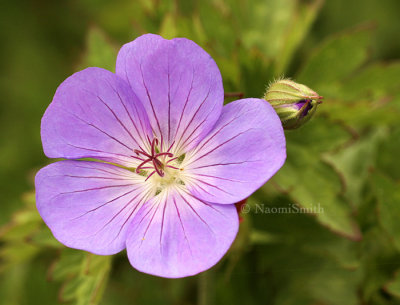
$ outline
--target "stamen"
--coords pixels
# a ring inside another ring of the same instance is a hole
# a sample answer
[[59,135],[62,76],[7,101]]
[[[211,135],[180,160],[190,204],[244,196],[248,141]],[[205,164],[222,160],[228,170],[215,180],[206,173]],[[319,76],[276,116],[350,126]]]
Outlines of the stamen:
[[140,151],[136,149],[134,151],[137,155],[141,154],[149,158],[151,158],[151,156],[145,152],[144,151]]
[[160,152],[162,150],[163,144],[163,136],[161,133],[161,137],[160,148]]
[[167,164],[179,158],[177,157],[175,157],[171,159],[166,162],[166,164]]
[[157,171],[153,171],[145,180],[146,181]]
[[142,168],[142,166],[150,161],[152,161],[152,159],[148,159],[144,161],[136,168],[136,173],[139,173],[141,168]]
[[129,156],[131,157],[138,160],[143,161],[145,160],[143,159],[133,155]]
[[162,169],[163,168],[163,164],[161,163],[162,162],[157,159],[157,158],[153,158],[153,161],[157,166],[158,167]]
[[156,160],[158,161],[157,159],[153,159],[153,162],[154,168],[159,176],[162,177],[164,176],[164,171],[163,173],[162,169],[157,166]]
[[173,154],[168,152],[162,152],[164,153],[159,153],[154,156],[154,158],[156,158],[160,156],[165,155],[169,157],[173,157]]
[[[175,141],[172,143],[166,152],[162,152],[162,144],[158,147],[159,142],[156,137],[151,140],[149,136],[146,137],[150,145],[151,155],[143,150],[135,149],[134,151],[137,156],[131,156],[138,160],[142,161],[136,168],[135,172],[139,174],[141,170],[146,169],[154,169],[147,177],[145,181],[147,181],[156,172],[160,177],[164,177],[165,173],[163,169],[167,167],[169,168],[179,170],[179,168],[167,164],[179,158],[173,155],[170,151],[174,145]],[[150,165],[144,166],[151,161],[153,166],[148,166]],[[172,158],[165,162],[165,157]],[[164,157],[162,162],[157,158]],[[160,141],[163,141],[162,137]],[[143,158],[142,156],[147,157]]]
[[156,155],[155,154],[155,146],[158,145],[158,139],[156,138],[154,138],[152,142],[151,147],[152,156]]

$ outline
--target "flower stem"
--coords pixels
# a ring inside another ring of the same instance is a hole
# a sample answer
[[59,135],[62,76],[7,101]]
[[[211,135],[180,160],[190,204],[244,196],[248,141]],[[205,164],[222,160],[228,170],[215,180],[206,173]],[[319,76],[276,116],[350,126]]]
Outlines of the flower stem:
[[197,304],[200,305],[212,305],[214,300],[214,290],[213,279],[213,275],[211,270],[206,271],[200,274],[199,275],[197,279],[198,289],[198,297]]

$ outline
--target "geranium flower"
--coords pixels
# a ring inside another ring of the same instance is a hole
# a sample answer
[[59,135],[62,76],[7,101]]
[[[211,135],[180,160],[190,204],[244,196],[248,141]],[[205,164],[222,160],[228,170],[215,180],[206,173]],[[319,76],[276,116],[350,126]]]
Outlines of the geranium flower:
[[166,40],[157,35],[147,34],[125,45],[118,54],[115,74],[100,68],[88,68],[71,76],[60,85],[42,119],[41,134],[45,154],[50,158],[66,158],[40,169],[36,177],[37,207],[40,214],[56,238],[68,247],[80,249],[101,255],[115,254],[126,248],[130,264],[140,271],[155,275],[174,278],[194,275],[215,265],[228,250],[238,231],[238,214],[234,204],[250,195],[267,181],[283,165],[285,158],[285,138],[279,118],[268,103],[260,99],[242,99],[223,106],[224,92],[220,73],[214,60],[194,42],[182,38]]

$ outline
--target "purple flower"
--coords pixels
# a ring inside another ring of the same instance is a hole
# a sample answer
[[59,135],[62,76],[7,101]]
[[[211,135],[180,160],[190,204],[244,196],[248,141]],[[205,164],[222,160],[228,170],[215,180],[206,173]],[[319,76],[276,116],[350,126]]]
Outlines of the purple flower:
[[[123,46],[118,55],[115,74],[100,68],[89,68],[74,74],[60,85],[42,119],[41,134],[45,154],[51,158],[64,158],[68,160],[56,162],[40,170],[36,177],[37,207],[40,214],[56,238],[67,246],[102,255],[114,254],[126,248],[130,262],[138,270],[155,275],[174,278],[193,275],[205,270],[217,263],[230,247],[238,231],[238,215],[234,204],[250,195],[267,181],[282,165],[285,159],[285,138],[279,118],[269,104],[259,99],[242,99],[223,106],[224,93],[220,72],[211,57],[192,41],[182,38],[166,40],[157,35],[147,34]],[[89,157],[92,161],[76,160]]]

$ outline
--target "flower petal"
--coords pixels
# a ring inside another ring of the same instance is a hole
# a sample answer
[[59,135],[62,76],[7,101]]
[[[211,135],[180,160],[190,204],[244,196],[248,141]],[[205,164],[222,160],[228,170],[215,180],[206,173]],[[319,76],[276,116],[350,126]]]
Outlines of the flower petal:
[[223,103],[223,88],[221,75],[215,62],[205,51],[192,41],[182,38],[167,40],[157,35],[148,34],[140,37],[122,47],[117,57],[116,73],[128,82],[146,109],[154,132],[167,147],[175,141],[174,151],[182,151],[190,147],[194,147],[196,143],[210,131],[220,115]]
[[127,247],[128,257],[132,265],[140,271],[163,277],[175,278],[193,275],[208,269],[218,262],[230,247],[238,231],[238,215],[234,205],[225,205],[209,204],[195,198],[187,192],[175,190],[171,190],[165,194],[162,193],[144,205],[135,217],[131,225],[127,240]]
[[146,189],[143,183],[143,178],[127,170],[111,165],[103,163],[82,161],[68,161],[55,162],[40,170],[36,176],[35,182],[36,188],[36,200],[39,213],[54,235],[59,241],[69,247],[80,249],[103,255],[114,254],[125,248],[126,232],[133,216],[146,198]]
[[132,162],[133,150],[147,144],[146,138],[147,134],[151,134],[151,130],[145,110],[126,83],[116,75],[106,70],[98,68],[89,68],[74,74],[63,82],[57,90],[52,102],[43,116],[41,126],[41,134],[45,154],[51,158],[97,158],[129,166]]
[[197,197],[209,202],[224,203],[235,203],[249,196],[275,174],[284,163],[286,156],[286,150],[284,132],[279,118],[271,106],[263,100],[257,99],[246,99],[233,102],[224,107],[220,118],[209,135],[200,142],[197,147],[187,154],[182,166],[189,177],[188,189]]

